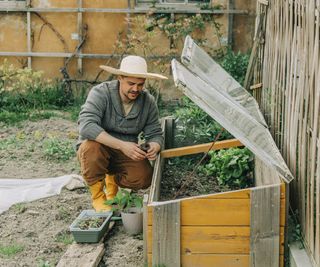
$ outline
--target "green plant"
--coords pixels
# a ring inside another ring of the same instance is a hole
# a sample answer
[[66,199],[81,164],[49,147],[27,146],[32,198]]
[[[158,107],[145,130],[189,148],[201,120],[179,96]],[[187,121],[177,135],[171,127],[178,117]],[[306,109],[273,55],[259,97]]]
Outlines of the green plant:
[[295,213],[291,208],[288,220],[288,241],[289,243],[298,242],[299,246],[300,249],[304,248],[303,236],[301,226],[298,221],[298,212],[296,209]]
[[64,207],[59,207],[58,212],[57,216],[56,214],[56,219],[58,220],[62,220],[66,222],[69,222],[71,215],[69,211],[70,210],[68,210]]
[[0,245],[0,255],[6,257],[11,257],[24,250],[24,247],[21,245],[15,244],[11,244],[13,245],[4,246],[6,245]]
[[49,261],[44,259],[40,259],[38,262],[37,267],[53,267]]
[[20,203],[16,204],[13,206],[13,208],[16,212],[20,214],[20,213],[24,213],[27,209],[25,205],[26,204]]
[[68,160],[75,155],[75,153],[72,142],[68,140],[60,140],[57,138],[50,138],[46,140],[45,140],[43,145],[44,147],[44,152],[45,156],[47,159],[51,159],[59,161],[63,161]]
[[[222,127],[206,113],[202,110],[195,104],[185,97],[182,97],[182,104],[180,108],[176,109],[174,115],[176,119],[177,135],[176,133],[177,142],[181,145],[185,145],[190,142],[195,143],[201,143],[213,141],[216,135],[221,131]],[[226,131],[223,131],[219,139],[220,140],[230,139],[234,137]]]
[[220,63],[223,68],[236,80],[237,80],[242,86],[245,79],[245,77],[249,61],[249,57],[250,57],[248,53],[242,53],[240,52],[236,53],[234,52],[230,49],[229,48],[225,54],[224,54],[220,60]]
[[125,211],[132,207],[134,207],[141,208],[143,203],[142,197],[123,189],[119,189],[119,190],[116,195],[112,200],[107,200],[105,203],[108,205],[112,205],[113,212],[114,211]]
[[199,169],[202,172],[207,175],[212,175],[216,177],[220,185],[229,187],[230,188],[245,188],[252,185],[253,179],[253,154],[246,148],[241,149],[239,148],[232,148],[223,150],[215,151],[209,151],[210,161]]
[[63,232],[59,232],[55,237],[55,242],[63,243],[63,244],[67,245],[72,244],[74,240],[72,234],[68,231],[61,231]]
[[89,218],[85,218],[81,219],[77,225],[80,229],[85,230],[91,228],[98,228],[102,225],[106,218],[104,217],[98,217],[92,218],[94,217],[87,217]]

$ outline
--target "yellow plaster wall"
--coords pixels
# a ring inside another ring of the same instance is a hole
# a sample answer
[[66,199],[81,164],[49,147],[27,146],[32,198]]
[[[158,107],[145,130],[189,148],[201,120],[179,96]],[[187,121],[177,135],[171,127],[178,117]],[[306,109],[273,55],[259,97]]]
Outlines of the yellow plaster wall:
[[[78,14],[70,12],[67,13],[61,12],[44,13],[39,11],[40,16],[44,18],[44,22],[36,13],[31,13],[32,41],[32,52],[66,52],[70,53],[74,52],[78,44],[78,40],[73,40],[72,35],[78,32],[77,20]],[[127,19],[127,14],[88,12],[82,15],[83,25],[88,26],[87,38],[82,50],[83,53],[94,54],[108,54],[117,53],[115,45],[119,32],[123,32],[123,38],[128,30]],[[0,13],[0,51],[15,52],[27,52],[27,24],[26,13],[14,13]],[[68,72],[72,78],[90,79],[94,79],[100,71],[99,65],[104,64],[109,64],[114,66],[118,66],[120,60],[116,59],[111,60],[105,59],[92,59],[86,58],[82,60],[83,64],[83,75],[77,74],[77,59],[72,59],[68,65]],[[64,66],[65,59],[61,58],[45,57],[32,57],[32,68],[36,70],[40,70],[44,71],[44,76],[52,78],[63,78],[59,70]],[[170,45],[169,41],[162,32],[155,30],[148,41],[141,40],[141,54],[143,54],[143,45],[149,42],[153,49],[152,53],[147,54],[164,55]],[[31,0],[32,7],[51,8],[73,8],[77,7],[77,0]],[[83,8],[127,8],[127,0],[83,0]],[[239,21],[242,28],[234,31],[236,38],[235,42],[240,44],[241,50],[248,50],[242,47],[249,48],[248,38],[242,33],[248,30],[245,26],[245,20],[243,15]],[[206,28],[205,33],[197,33],[206,37],[212,49],[218,48],[218,40],[213,27],[210,26]],[[172,83],[165,82],[164,99],[180,98],[180,93],[174,90]],[[221,33],[226,39],[228,26],[228,15],[216,16],[216,21],[222,24]],[[27,67],[27,57],[8,57],[9,61],[21,67]],[[136,34],[136,38],[139,39],[141,35],[136,25],[131,25],[130,30]],[[213,3],[222,5],[227,8],[227,0],[220,0]],[[244,0],[247,2],[236,7],[246,9],[246,4],[253,0]],[[100,80],[107,78],[107,73],[102,73]],[[46,25],[45,21],[54,27],[54,31],[47,23]],[[0,57],[0,65],[4,59],[4,57]],[[182,48],[182,41],[178,48]],[[144,26],[142,22],[139,27]],[[58,32],[62,37],[57,36]],[[151,71],[157,71],[155,68]]]

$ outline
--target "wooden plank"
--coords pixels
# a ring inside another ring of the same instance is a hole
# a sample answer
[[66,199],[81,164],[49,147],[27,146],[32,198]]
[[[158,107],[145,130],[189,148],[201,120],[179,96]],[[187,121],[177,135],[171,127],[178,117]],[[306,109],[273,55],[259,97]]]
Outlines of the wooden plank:
[[122,8],[63,8],[45,8],[37,7],[33,8],[15,7],[10,6],[4,8],[0,6],[0,12],[43,12],[47,13],[56,12],[60,13],[64,12],[69,13],[85,12],[96,13],[122,13],[143,14],[153,12],[151,13],[163,14],[167,13],[172,14],[170,13],[179,14],[238,14],[248,14],[248,10],[227,10],[229,9],[200,10],[199,8],[189,9],[179,7],[178,9],[161,9],[139,8],[132,9]]
[[164,164],[164,160],[161,155],[159,155],[156,160],[154,166],[152,181],[152,183],[150,189],[150,193],[149,202],[159,201],[160,191],[160,186],[162,174],[162,172]]
[[257,83],[259,84],[255,84],[251,86],[250,85],[250,90],[254,90],[262,88],[263,84],[261,83]]
[[[181,226],[181,255],[198,254],[217,254],[221,253],[226,254],[250,254],[250,226]],[[281,227],[280,232],[279,249],[280,255],[284,254],[285,227]],[[151,225],[148,228],[148,253],[152,253],[153,242],[152,233],[153,231]]]
[[[188,255],[181,255],[181,266],[186,267],[211,267],[215,266],[222,267],[247,267],[249,263],[249,255],[238,255],[218,254],[192,254]],[[148,266],[151,267],[152,265],[152,254],[148,254]]]
[[99,263],[104,254],[105,250],[104,245],[103,243],[89,244],[79,244],[75,243],[71,245],[70,245],[68,249],[62,257],[59,262],[57,266],[58,267],[94,267],[98,266]]
[[145,194],[143,200],[143,255],[144,263],[145,265],[148,261],[148,256],[147,258],[148,252],[148,237],[147,239],[148,231],[148,210],[147,206],[148,202],[148,196],[149,195]]
[[[149,202],[157,201],[159,200],[160,192],[160,186],[162,174],[163,167],[165,162],[163,158],[160,153],[160,155],[158,155],[154,165],[153,175],[152,177],[152,181],[150,189]],[[161,127],[163,132],[164,138],[165,141],[166,139],[166,118],[162,118],[161,121]]]
[[[189,146],[177,148],[164,150],[160,153],[163,158],[168,158],[181,156],[194,154],[208,152],[209,148],[211,147],[212,143],[208,143],[204,144],[196,145],[193,146]],[[243,146],[243,145],[239,140],[235,139],[229,139],[231,140],[217,141],[211,150],[217,150],[227,148]]]
[[[185,200],[181,201],[181,225],[237,225],[250,226],[250,199],[239,199],[235,201],[234,199],[192,199],[190,200]],[[151,225],[153,221],[153,215],[149,207],[148,224]]]
[[250,223],[251,227],[250,236],[250,266],[269,267],[279,267],[279,258],[280,226],[280,185],[269,187],[252,189],[251,200],[251,218]]
[[[27,12],[27,51],[30,53],[32,49],[31,40],[31,13],[29,12]],[[30,55],[28,58],[28,68],[32,69],[30,68],[32,68],[31,62],[32,63]],[[28,4],[30,4],[29,2]]]
[[[188,225],[216,225],[225,226],[229,225],[236,226],[250,226],[250,199],[203,199],[199,198],[201,199],[185,200],[181,201],[181,225],[185,226]],[[283,226],[285,225],[285,199],[281,199],[280,203],[281,203],[280,225]],[[153,219],[152,208],[149,204],[148,209],[148,225],[152,225]]]
[[[190,255],[182,255],[181,258],[182,266],[187,267],[211,267],[215,266],[222,267],[245,267],[249,266],[249,255],[239,255],[217,254],[192,254]],[[148,266],[152,267],[152,254],[148,254]],[[280,267],[285,267],[283,262],[284,257],[282,254],[280,257]]]
[[[77,21],[78,39],[78,44],[79,46],[82,42],[83,38],[83,32],[82,27],[83,27],[82,23],[83,21],[83,17],[82,12],[78,12],[77,17]],[[82,62],[82,58],[78,58],[77,61],[77,68],[78,74],[82,75],[83,67]],[[82,8],[82,0],[77,0],[77,2],[78,8]],[[82,50],[83,49],[79,48],[78,53],[81,54]]]
[[[103,237],[99,243],[74,243],[70,245],[58,263],[56,267],[97,267],[100,261],[104,254],[105,250],[103,241]],[[115,223],[112,221],[109,225],[109,229],[106,234],[112,229]]]
[[262,161],[259,158],[255,157],[255,167],[254,171],[255,175],[254,174],[255,180],[255,186],[259,186],[272,185],[281,183],[281,180],[279,174],[273,169],[272,169],[268,166]]
[[164,265],[167,267],[173,267],[180,266],[180,205],[179,201],[174,203],[164,204],[158,205],[153,207],[153,221],[152,234],[153,238],[152,247],[152,265]]
[[248,199],[250,198],[251,190],[249,189],[241,189],[243,190],[238,190],[234,191],[217,193],[213,194],[197,196],[196,197],[184,198],[187,199]]

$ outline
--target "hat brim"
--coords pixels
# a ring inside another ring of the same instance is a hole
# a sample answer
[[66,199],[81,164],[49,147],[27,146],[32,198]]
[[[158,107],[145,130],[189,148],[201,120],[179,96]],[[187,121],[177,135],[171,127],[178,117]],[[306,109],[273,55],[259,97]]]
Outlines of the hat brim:
[[100,68],[108,72],[116,75],[120,75],[132,77],[143,78],[160,79],[168,79],[167,77],[159,74],[153,73],[131,73],[122,71],[118,69],[103,65],[100,65]]

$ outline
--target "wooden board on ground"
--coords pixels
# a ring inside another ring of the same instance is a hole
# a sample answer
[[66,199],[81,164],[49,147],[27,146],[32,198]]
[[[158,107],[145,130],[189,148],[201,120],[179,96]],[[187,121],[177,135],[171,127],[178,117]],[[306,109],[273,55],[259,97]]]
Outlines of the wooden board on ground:
[[[104,254],[105,250],[103,242],[105,235],[99,243],[74,243],[70,245],[68,249],[62,257],[56,267],[96,267],[99,263]],[[106,234],[112,229],[115,223],[113,221],[109,223],[109,228]]]

